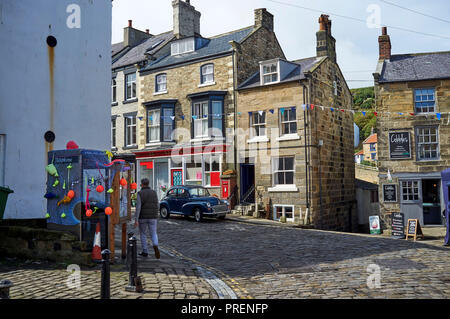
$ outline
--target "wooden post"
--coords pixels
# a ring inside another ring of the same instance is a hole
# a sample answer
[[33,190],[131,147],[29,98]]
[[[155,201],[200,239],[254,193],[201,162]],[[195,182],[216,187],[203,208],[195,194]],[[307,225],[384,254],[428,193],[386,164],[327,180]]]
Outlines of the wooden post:
[[109,245],[111,253],[110,258],[111,256],[111,261],[114,261],[115,253],[115,228],[114,226],[118,223],[120,207],[120,172],[119,170],[115,173],[112,184],[112,187],[114,191],[110,197],[110,204],[112,209],[112,213],[110,216],[109,230],[110,234],[110,245]]
[[126,258],[127,242],[127,225],[125,221],[123,224],[122,222],[122,251],[121,258],[124,259]]

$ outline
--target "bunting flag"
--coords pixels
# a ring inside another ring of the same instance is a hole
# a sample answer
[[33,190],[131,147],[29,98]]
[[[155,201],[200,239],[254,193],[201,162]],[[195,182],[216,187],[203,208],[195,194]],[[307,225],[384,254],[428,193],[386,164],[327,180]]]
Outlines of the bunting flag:
[[313,110],[315,105],[313,104],[310,105],[311,110]]
[[332,107],[330,107],[331,112],[334,112],[334,108]]
[[193,114],[192,119],[196,120],[198,118],[196,117],[198,116],[194,115]]
[[261,117],[264,113],[264,111],[260,111],[262,110],[258,111],[258,112]]
[[343,109],[339,110],[342,112],[345,112],[345,110]]
[[302,108],[304,112],[305,111],[306,105],[304,104],[302,104]]
[[243,114],[241,112],[237,112],[238,116],[239,115]]
[[139,118],[138,116],[139,120],[140,120],[144,119],[143,118],[141,115]]
[[441,118],[441,113],[439,112],[440,113],[436,113],[436,116],[439,121]]
[[280,111],[283,116],[285,109],[284,108],[280,108]]
[[181,115],[181,119],[184,120],[185,118],[185,116],[183,115]]
[[296,109],[296,107],[294,106],[293,107],[292,105],[291,110],[293,113]]
[[272,115],[274,113],[274,109],[270,109],[269,111]]
[[363,116],[366,116],[366,112],[364,111],[362,111]]
[[248,112],[249,116],[252,116],[252,112]]
[[373,112],[374,116],[377,116],[379,114],[377,112]]
[[170,116],[171,120],[175,120],[175,116]]
[[415,114],[416,113],[413,112],[409,113],[411,116],[414,116]]

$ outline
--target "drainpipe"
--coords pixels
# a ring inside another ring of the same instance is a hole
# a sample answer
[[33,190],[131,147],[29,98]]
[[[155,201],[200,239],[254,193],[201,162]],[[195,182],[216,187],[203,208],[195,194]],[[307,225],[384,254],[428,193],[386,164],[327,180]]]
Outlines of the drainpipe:
[[[309,165],[308,160],[308,154],[307,127],[307,109],[305,106],[304,113],[304,133],[305,137],[304,141],[305,157],[305,168],[306,186],[306,190],[305,194],[306,200],[306,215],[309,219],[309,206],[310,208],[309,199],[309,188],[308,169]],[[303,104],[307,104],[306,100],[306,96],[305,92],[307,91],[307,87],[302,83],[303,89]]]

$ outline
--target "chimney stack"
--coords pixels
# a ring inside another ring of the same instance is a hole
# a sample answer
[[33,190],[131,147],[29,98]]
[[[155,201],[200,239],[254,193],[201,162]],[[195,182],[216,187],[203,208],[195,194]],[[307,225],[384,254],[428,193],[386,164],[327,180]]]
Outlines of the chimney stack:
[[146,33],[149,34],[150,34],[149,31],[149,29],[146,29]]
[[336,53],[335,44],[336,40],[334,38],[331,33],[331,27],[332,23],[328,15],[322,14],[319,18],[318,23],[319,21],[319,30],[316,34],[317,41],[316,52],[317,57],[328,56],[332,61],[336,63]]
[[387,27],[382,27],[382,35],[378,37],[379,47],[379,60],[389,60],[391,57],[391,44],[390,37],[387,33]]
[[274,30],[274,16],[264,8],[259,8],[261,9],[255,9],[254,12],[254,18],[255,22],[254,27],[256,28],[260,27],[264,27],[269,30],[272,31]]
[[149,30],[145,30],[148,32],[144,32],[133,28],[132,24],[132,20],[128,20],[128,27],[124,27],[124,47],[129,46],[134,46],[140,43],[144,40],[149,38],[153,35],[149,34]]
[[200,21],[201,13],[195,10],[195,7],[191,5],[189,0],[184,1],[180,0],[172,0],[173,14],[173,33],[177,38],[190,37],[197,35],[200,35]]

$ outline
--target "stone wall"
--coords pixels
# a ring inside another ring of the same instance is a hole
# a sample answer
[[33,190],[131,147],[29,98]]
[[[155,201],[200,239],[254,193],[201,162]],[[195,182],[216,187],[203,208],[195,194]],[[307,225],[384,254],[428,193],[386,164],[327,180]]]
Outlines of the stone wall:
[[[408,114],[414,112],[414,89],[434,87],[435,89],[436,106],[437,112],[450,112],[450,80],[440,80],[438,81],[422,81],[379,84],[375,84],[376,109],[380,114],[377,121],[378,143],[378,155],[380,179],[380,211],[384,227],[390,228],[390,212],[400,212],[400,200],[396,203],[383,203],[381,187],[385,183],[390,183],[398,184],[398,179],[395,175],[398,173],[429,173],[442,171],[450,166],[450,125],[448,125],[448,115],[442,115],[440,122],[433,113],[426,117],[418,115],[414,116]],[[417,161],[416,141],[414,127],[417,126],[429,126],[439,126],[439,137],[440,159],[431,161]],[[403,160],[389,160],[388,132],[393,130],[410,131],[411,141],[411,159]],[[387,176],[388,168],[393,179],[392,182],[387,182]],[[391,112],[390,116],[383,114],[385,112]],[[396,114],[398,112],[405,113],[402,115]]]
[[[274,115],[267,111],[266,120],[269,142],[258,144],[259,149],[255,175],[257,195],[265,206],[278,204],[295,205],[295,216],[300,217],[300,211],[304,214],[306,210],[306,178],[304,116],[302,108],[303,100],[303,86],[297,82],[291,82],[238,91],[238,108],[241,115],[238,119],[238,127],[244,129],[237,142],[238,155],[247,149],[247,156],[252,157],[251,150],[256,144],[248,144],[248,140],[249,116],[248,112],[262,110],[274,109]],[[311,177],[311,223],[317,228],[339,230],[357,230],[357,217],[354,182],[355,174],[353,151],[353,117],[351,112],[332,111],[316,107],[308,112],[310,124],[306,134],[311,136],[309,143]],[[312,73],[311,103],[325,106],[338,105],[342,108],[351,110],[351,95],[337,66],[326,58]],[[295,157],[295,185],[297,189],[293,191],[271,191],[272,181],[271,156],[290,156]],[[297,131],[300,139],[285,141],[277,141],[279,112],[280,107],[288,108],[295,105],[297,109]],[[333,81],[338,81],[338,95],[334,95]],[[318,147],[319,140],[323,140],[323,146]],[[277,129],[270,132],[270,128]]]
[[[353,114],[348,111],[342,112],[338,109],[351,110],[352,106],[352,97],[344,78],[337,64],[328,59],[322,62],[312,74],[311,103],[316,105],[333,106],[337,108],[333,113],[330,109],[317,107],[311,112],[311,145],[318,145],[321,139],[324,145],[319,148],[312,147],[311,162],[313,169],[313,181],[321,181],[313,184],[313,194],[312,209],[316,212],[313,216],[314,225],[323,229],[330,229],[348,231],[357,231],[357,217],[355,195],[355,175],[354,150],[353,146],[354,138]],[[334,80],[337,86],[336,95],[333,84]],[[320,197],[322,197],[322,205],[320,205]]]
[[355,164],[355,178],[358,179],[372,183],[377,184],[379,184],[378,170],[377,168],[359,164]]

